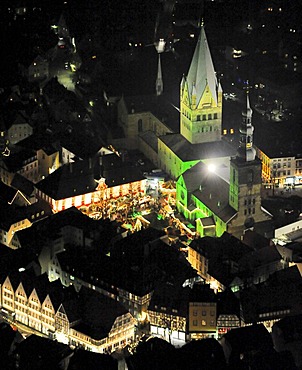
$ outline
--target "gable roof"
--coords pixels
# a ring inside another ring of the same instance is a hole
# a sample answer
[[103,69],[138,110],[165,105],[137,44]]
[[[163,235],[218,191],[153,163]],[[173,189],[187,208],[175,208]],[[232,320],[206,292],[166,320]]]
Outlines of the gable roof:
[[0,180],[0,199],[4,201],[6,203],[11,204],[15,197],[16,197],[18,190],[15,189],[10,186],[7,185]]
[[187,140],[180,134],[168,134],[163,136],[160,136],[160,140],[174,152],[183,162],[197,160],[201,160],[213,158],[217,158],[228,157],[232,156],[236,154],[236,148],[234,147],[224,140],[213,142],[200,143],[196,144],[192,144]]
[[2,159],[9,171],[14,173],[21,169],[25,164],[25,162],[29,161],[32,162],[37,159],[36,158],[36,153],[33,149],[21,148],[21,149],[11,153],[9,156],[5,157]]
[[237,211],[229,205],[229,184],[215,173],[208,171],[206,165],[200,162],[188,170],[182,175],[187,189],[191,193],[216,215],[222,220],[226,222],[236,215]]
[[33,182],[32,182],[20,174],[18,173],[16,173],[13,178],[12,183],[11,181],[11,186],[20,191],[27,196],[29,196],[33,194],[34,190],[34,186]]
[[86,161],[76,161],[78,162],[69,163],[62,166],[45,178],[36,184],[36,188],[43,192],[45,194],[56,200],[63,199],[92,192],[96,190],[98,184],[97,183],[94,178],[94,173],[93,168],[88,167]]
[[107,337],[117,317],[127,314],[128,310],[120,303],[102,294],[87,288],[82,287],[79,293],[80,303],[82,314],[82,323],[74,326],[75,330],[83,331],[85,334],[89,334],[92,338],[98,340]]
[[179,112],[173,104],[166,99],[164,95],[157,96],[155,95],[142,95],[138,96],[131,96],[123,97],[127,109],[129,114],[141,113],[146,112],[151,112],[159,121],[163,123],[174,132],[179,132]]

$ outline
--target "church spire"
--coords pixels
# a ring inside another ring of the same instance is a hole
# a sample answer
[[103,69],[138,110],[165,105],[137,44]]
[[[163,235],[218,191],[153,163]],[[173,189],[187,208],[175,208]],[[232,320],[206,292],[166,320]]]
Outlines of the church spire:
[[163,83],[161,67],[161,63],[160,54],[158,54],[158,67],[156,83],[156,95],[158,96],[162,94],[163,92]]
[[198,103],[202,96],[207,86],[208,86],[211,93],[217,105],[217,80],[207,39],[203,25],[202,24],[200,33],[195,49],[194,53],[189,70],[187,78],[189,89],[189,91],[191,94],[194,84],[196,89],[196,103]]
[[254,128],[252,124],[252,110],[250,107],[249,95],[249,91],[247,89],[246,98],[246,111],[242,111],[242,122],[239,130],[240,132],[240,138],[239,147],[237,153],[237,157],[241,158],[248,162],[255,160],[256,152],[253,146],[253,134]]
[[221,140],[222,112],[222,89],[217,80],[204,28],[202,25],[187,77],[182,79],[180,87],[180,133],[192,144],[217,141]]

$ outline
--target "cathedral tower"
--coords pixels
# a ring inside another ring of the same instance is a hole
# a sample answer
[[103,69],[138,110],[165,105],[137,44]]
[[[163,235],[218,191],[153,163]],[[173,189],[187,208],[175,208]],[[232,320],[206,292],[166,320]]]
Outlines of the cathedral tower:
[[201,30],[195,49],[189,70],[188,75],[182,79],[180,89],[180,109],[181,113],[180,122],[180,133],[192,144],[217,141],[221,140],[222,110],[222,89],[220,84],[217,80],[206,36],[204,28],[202,25]]
[[253,134],[254,128],[252,125],[252,111],[250,107],[249,96],[247,91],[246,111],[242,111],[242,122],[239,130],[240,134],[239,148],[235,157],[230,160],[230,177],[229,200],[229,204],[238,212],[236,219],[232,223],[235,228],[244,226],[244,228],[249,228],[253,226],[255,222],[259,222],[267,220],[269,217],[267,213],[261,208],[261,161],[256,156],[256,152],[253,146]]

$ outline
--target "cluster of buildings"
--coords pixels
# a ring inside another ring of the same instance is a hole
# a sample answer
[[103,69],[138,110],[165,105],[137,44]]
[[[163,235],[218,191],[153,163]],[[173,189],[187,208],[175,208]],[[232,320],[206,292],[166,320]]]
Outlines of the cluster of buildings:
[[[35,92],[30,85],[1,92],[4,109],[0,122],[1,156],[0,161],[1,193],[0,241],[2,245],[0,265],[0,314],[13,326],[29,334],[37,334],[69,345],[100,353],[110,353],[126,346],[135,347],[142,334],[158,336],[176,345],[200,338],[220,338],[232,329],[261,323],[270,331],[278,319],[301,314],[301,264],[300,223],[276,231],[272,240],[254,233],[254,226],[259,225],[272,232],[272,215],[262,206],[261,191],[263,180],[281,184],[294,177],[293,184],[300,183],[301,161],[298,156],[271,157],[259,147],[255,148],[251,106],[248,90],[244,102],[238,144],[223,136],[222,110],[223,106],[223,89],[216,76],[204,27],[202,26],[188,73],[181,81],[179,110],[164,101],[160,58],[158,68],[156,96],[116,98],[118,127],[123,131],[120,137],[106,131],[106,141],[111,135],[110,150],[103,140],[100,125],[85,101],[61,86],[58,79],[50,79],[44,62],[38,70],[38,59],[27,80],[41,82]],[[198,237],[189,242],[152,227],[130,234],[108,215],[107,203],[117,199],[141,197],[146,193],[148,181],[141,168],[128,162],[116,149],[138,149],[170,178],[176,181],[176,210],[192,225]],[[56,54],[69,46],[75,56],[76,48],[61,17],[56,48],[51,55],[52,66],[58,68]],[[101,219],[93,220],[85,214],[96,207],[100,207]],[[178,117],[180,123],[179,130],[168,123]]]

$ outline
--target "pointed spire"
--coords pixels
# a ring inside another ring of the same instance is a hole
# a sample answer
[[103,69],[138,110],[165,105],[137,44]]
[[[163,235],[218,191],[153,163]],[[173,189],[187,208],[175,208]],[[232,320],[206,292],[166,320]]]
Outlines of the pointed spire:
[[219,80],[218,87],[218,93],[222,93],[223,91],[222,86],[220,81]]
[[63,13],[62,13],[58,22],[58,36],[64,38],[68,38],[70,37],[69,30],[67,26],[67,24]]
[[246,161],[251,161],[255,160],[256,152],[253,146],[253,134],[254,128],[252,124],[252,110],[250,106],[249,92],[247,89],[246,94],[246,111],[242,111],[242,122],[239,130],[240,132],[240,138],[239,147],[237,153],[237,157],[244,159]]
[[160,54],[158,54],[158,67],[156,83],[156,95],[158,96],[162,94],[163,92],[163,83],[161,67],[161,63]]
[[209,48],[205,31],[203,26],[201,26],[201,30],[195,49],[194,53],[189,70],[187,78],[190,93],[192,92],[193,84],[195,82],[196,92],[196,100],[197,105],[207,85],[209,86],[211,93],[217,104],[217,80],[212,60],[211,54]]

